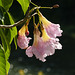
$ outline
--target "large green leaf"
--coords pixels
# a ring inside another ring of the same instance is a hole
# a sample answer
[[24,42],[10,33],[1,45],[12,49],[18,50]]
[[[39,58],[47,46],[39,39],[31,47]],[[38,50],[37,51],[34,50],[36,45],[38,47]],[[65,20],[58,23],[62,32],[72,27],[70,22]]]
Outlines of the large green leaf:
[[[5,32],[6,37],[10,45],[12,43],[13,39],[17,34],[17,28],[15,27],[7,29],[4,30]],[[5,24],[10,24],[14,24],[14,21],[12,17],[8,11],[5,15],[6,21],[5,19]],[[7,22],[8,22],[9,23],[7,23]]]
[[[18,28],[14,27],[9,29],[9,33],[8,36],[11,35],[9,39],[10,39],[10,45],[14,37],[14,42],[17,50],[17,43],[16,39],[17,41],[16,35],[17,37],[17,29]],[[9,17],[10,23],[10,24],[14,24],[14,21],[12,17],[8,11],[7,13]]]
[[10,13],[8,12],[7,12],[10,22],[10,24],[14,24],[14,21]]
[[28,8],[30,3],[29,0],[17,0],[20,4],[24,13],[25,14]]
[[[6,37],[10,45],[12,42],[14,38],[14,42],[17,49],[17,43],[16,39],[17,41],[16,35],[17,37],[17,28],[15,27],[11,27],[13,28],[5,29],[5,31]],[[5,13],[7,14],[9,24],[14,24],[14,21],[10,13],[9,12]],[[7,21],[6,20],[6,22],[7,22]]]
[[13,2],[13,0],[0,0],[0,6],[2,6],[7,12],[11,6]]
[[5,51],[10,50],[10,46],[7,39],[3,29],[1,27],[0,29],[0,35],[2,42],[3,47]]
[[6,71],[7,75],[8,75],[8,73],[10,68],[10,64],[6,59]]
[[6,75],[6,64],[5,53],[0,43],[0,75]]
[[[12,50],[10,49],[10,46],[7,38],[6,38],[6,35],[5,36],[4,29],[3,28],[0,28],[0,36],[2,41],[3,48],[1,47],[1,49],[3,49],[4,52],[4,54],[3,54],[0,52],[0,55],[1,57],[0,57],[0,60],[1,62],[0,62],[0,75],[5,75],[8,74],[8,72],[10,68],[10,64],[8,63],[8,59],[10,55],[10,50]],[[4,59],[1,58],[4,57]],[[5,62],[5,65],[3,64]],[[1,45],[0,45],[1,46]],[[3,48],[4,48],[4,49]],[[2,65],[3,65],[3,66]]]
[[6,60],[7,59],[8,59],[10,55],[10,51],[11,49],[8,41],[3,30],[3,29],[0,28],[0,34],[2,42],[3,47],[5,51]]
[[10,68],[10,64],[7,59],[5,55],[5,52],[2,46],[1,45],[0,43],[0,75],[4,75],[8,74],[8,72]]

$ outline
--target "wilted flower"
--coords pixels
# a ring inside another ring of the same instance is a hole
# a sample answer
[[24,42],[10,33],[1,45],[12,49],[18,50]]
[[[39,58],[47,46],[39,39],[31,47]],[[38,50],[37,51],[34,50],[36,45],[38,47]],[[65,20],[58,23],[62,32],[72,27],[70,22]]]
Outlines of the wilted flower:
[[37,27],[34,31],[34,40],[33,45],[28,47],[26,51],[26,55],[29,57],[32,57],[33,55],[33,53],[36,57],[38,59],[44,62],[47,60],[45,58],[50,55],[53,55],[55,51],[55,49],[61,49],[62,47],[60,43],[59,44],[59,40],[53,39],[49,37],[45,30],[46,29],[42,29],[42,37],[40,37],[40,32]]
[[28,27],[24,25],[19,31],[18,34],[19,35],[17,39],[17,43],[20,48],[22,49],[26,49],[28,46],[29,42],[31,38],[29,37],[28,39],[26,36],[26,33],[28,33],[27,36],[29,33],[27,32],[29,32],[27,28]]
[[61,32],[62,33],[63,32],[60,28],[60,26],[61,25],[52,23],[49,21],[39,12],[39,16],[41,21],[42,22],[45,29],[48,35],[52,38],[59,37],[57,36],[62,36]]

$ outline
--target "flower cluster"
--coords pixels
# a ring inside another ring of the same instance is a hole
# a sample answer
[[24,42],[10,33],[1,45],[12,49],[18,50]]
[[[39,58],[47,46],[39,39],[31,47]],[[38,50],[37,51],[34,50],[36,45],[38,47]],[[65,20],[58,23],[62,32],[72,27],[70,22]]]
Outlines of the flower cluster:
[[[34,35],[34,38],[33,45],[28,47],[29,42],[31,38],[26,36],[29,34],[28,27],[28,25],[25,25],[20,29],[18,35],[19,33],[18,39],[17,37],[17,42],[18,46],[22,49],[26,49],[26,54],[28,57],[32,57],[34,54],[36,58],[44,62],[47,60],[45,59],[46,57],[54,54],[55,53],[55,49],[62,49],[62,45],[59,43],[59,39],[56,37],[59,37],[63,35],[60,33],[64,32],[60,29],[60,25],[58,24],[50,23],[52,22],[48,21],[39,11],[38,16],[39,14],[39,18],[41,22],[41,24],[39,25],[34,26],[34,33],[33,31]],[[40,31],[38,27],[40,26]]]

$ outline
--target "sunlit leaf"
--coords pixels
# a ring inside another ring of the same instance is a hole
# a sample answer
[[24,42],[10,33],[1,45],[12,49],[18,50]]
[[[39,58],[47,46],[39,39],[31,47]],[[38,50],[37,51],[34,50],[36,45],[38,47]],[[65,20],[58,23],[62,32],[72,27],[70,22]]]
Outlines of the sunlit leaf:
[[[0,75],[6,75],[7,72],[7,75],[10,67],[10,64],[8,63],[8,59],[10,55],[10,49],[11,51],[10,46],[6,37],[3,29],[1,27],[0,29],[0,35],[2,42],[3,47],[4,49],[3,48],[4,53],[3,55],[0,51],[0,57],[1,55],[0,59],[1,63],[0,61],[0,72],[1,74]],[[3,56],[4,59],[2,59]],[[4,64],[3,65],[3,63],[4,63]],[[2,66],[1,67],[1,65],[2,65]],[[4,71],[4,72],[3,73],[3,71]],[[3,74],[4,73],[6,74]]]
[[2,46],[1,45],[0,43],[0,75],[4,75],[8,74],[8,72],[10,68],[10,64],[7,59],[5,55],[5,52]]
[[6,75],[6,65],[5,54],[4,50],[1,45],[0,43],[0,75]]
[[10,50],[10,46],[7,39],[3,29],[1,27],[0,30],[0,35],[2,42],[3,47],[5,51],[8,50]]
[[6,63],[6,71],[8,75],[8,73],[10,68],[10,64],[7,60]]
[[6,60],[7,59],[8,59],[10,55],[10,51],[11,49],[7,39],[4,33],[3,29],[0,29],[0,34],[2,42],[3,47],[5,51]]
[[[17,38],[16,39],[17,35],[17,28],[15,27],[9,29],[9,34],[7,35],[11,35],[9,39],[10,39],[10,45],[12,41],[14,38],[14,42],[17,50],[17,40],[16,42]],[[14,21],[12,17],[8,11],[7,13],[9,17],[10,23],[10,24],[14,24]]]
[[24,13],[25,14],[28,8],[30,3],[29,0],[17,0],[20,4]]
[[[16,42],[17,38],[17,28],[15,27],[11,27],[13,28],[5,29],[6,38],[8,39],[9,44],[11,44],[14,38],[14,42],[17,50],[17,40]],[[7,11],[8,18],[9,16],[8,20],[10,24],[14,24],[14,21],[10,13],[8,12]]]
[[6,37],[8,40],[8,41],[10,45],[15,37],[16,37],[17,33],[17,29],[18,28],[15,27],[11,28],[7,30],[4,30],[8,32],[6,36]]
[[13,2],[13,0],[0,0],[0,6],[2,6],[7,12],[11,6]]

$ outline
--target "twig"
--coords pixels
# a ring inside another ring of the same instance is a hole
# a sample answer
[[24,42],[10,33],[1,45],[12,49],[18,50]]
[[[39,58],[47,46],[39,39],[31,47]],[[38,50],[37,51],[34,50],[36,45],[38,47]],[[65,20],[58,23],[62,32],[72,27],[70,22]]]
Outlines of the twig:
[[15,26],[17,26],[22,24],[27,20],[23,19],[19,21],[14,24],[10,25],[0,25],[0,28],[11,28]]
[[33,7],[35,8],[31,9],[24,19],[23,19],[19,21],[14,24],[10,25],[0,25],[0,28],[12,28],[13,27],[18,26],[26,22],[26,21],[29,17],[31,13],[35,10],[41,8],[39,7]]

